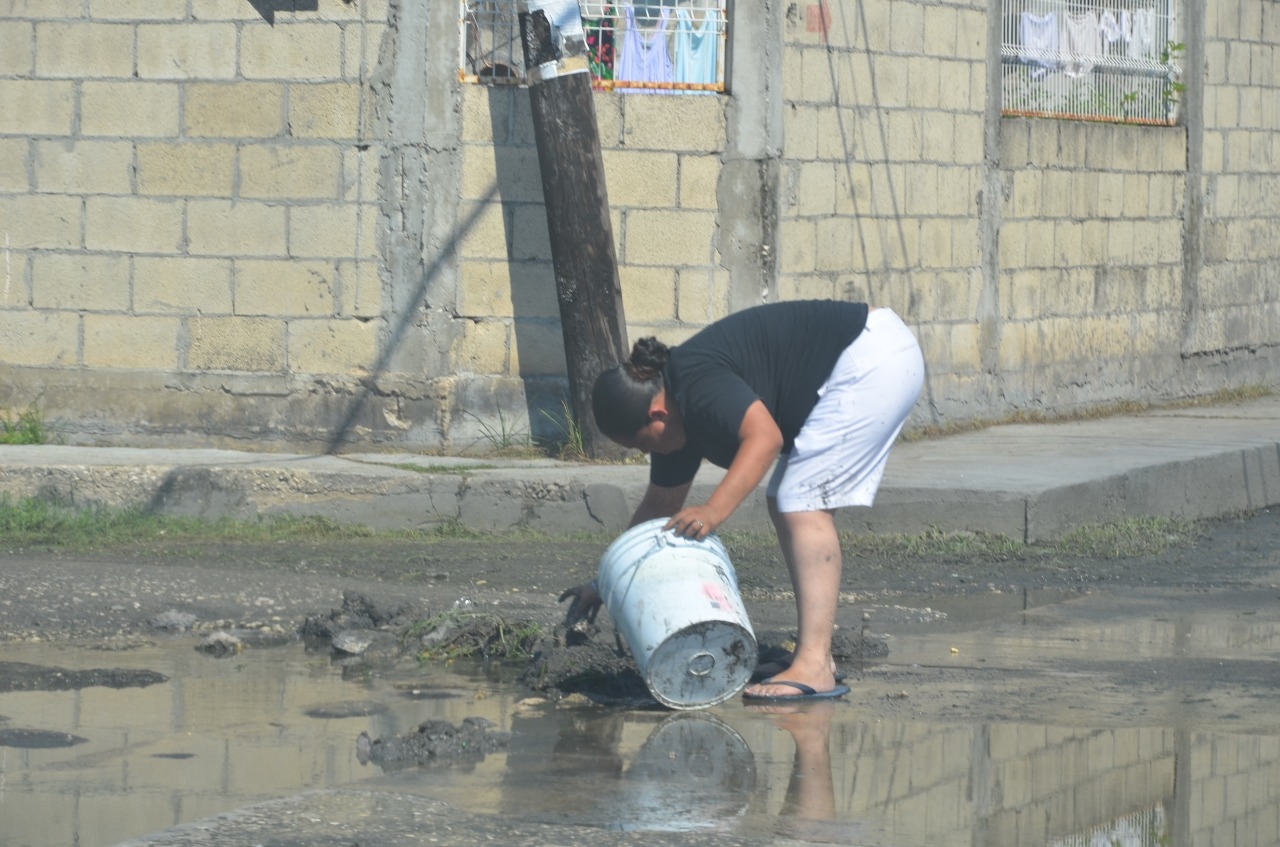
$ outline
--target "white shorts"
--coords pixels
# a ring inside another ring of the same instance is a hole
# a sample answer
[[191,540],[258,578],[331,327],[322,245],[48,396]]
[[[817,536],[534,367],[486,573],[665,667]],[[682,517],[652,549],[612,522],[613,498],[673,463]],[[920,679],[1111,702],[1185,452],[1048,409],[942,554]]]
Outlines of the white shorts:
[[842,353],[829,377],[819,390],[819,399],[797,435],[793,449],[779,457],[766,491],[782,512],[820,511],[849,506],[871,506],[880,483],[890,450],[919,395],[924,380],[924,362],[917,340],[900,318],[889,308],[877,308],[869,313],[865,329]]

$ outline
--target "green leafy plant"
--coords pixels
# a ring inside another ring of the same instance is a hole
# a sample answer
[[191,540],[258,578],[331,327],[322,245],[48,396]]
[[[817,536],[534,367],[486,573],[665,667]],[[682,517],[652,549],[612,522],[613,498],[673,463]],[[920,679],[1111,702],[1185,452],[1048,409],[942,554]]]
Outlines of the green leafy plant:
[[13,419],[7,414],[0,414],[0,444],[21,445],[43,444],[48,442],[46,429],[38,411],[33,405]]
[[527,453],[532,448],[531,437],[527,431],[508,419],[500,408],[497,413],[497,423],[493,424],[470,412],[465,413],[475,420],[481,432],[481,439],[488,443],[493,452],[502,455],[510,455],[514,453]]
[[568,401],[562,399],[561,414],[557,416],[544,409],[541,414],[556,427],[559,437],[549,440],[548,452],[563,460],[579,461],[587,459],[582,428],[578,422]]

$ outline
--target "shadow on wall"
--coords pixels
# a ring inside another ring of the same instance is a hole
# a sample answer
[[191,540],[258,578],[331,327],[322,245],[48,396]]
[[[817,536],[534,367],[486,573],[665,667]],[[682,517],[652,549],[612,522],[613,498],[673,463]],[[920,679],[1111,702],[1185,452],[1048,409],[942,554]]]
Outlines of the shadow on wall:
[[551,257],[540,163],[533,139],[529,97],[526,89],[488,88],[497,190],[502,205],[512,310],[512,330],[509,370],[524,383],[529,436],[554,438],[560,433],[540,431],[555,427],[548,415],[558,413],[567,401],[565,390],[566,363],[554,264]]
[[375,388],[396,351],[404,341],[405,335],[419,315],[427,292],[455,256],[459,245],[468,232],[474,228],[481,215],[485,203],[492,201],[498,189],[493,185],[466,218],[458,222],[450,236],[430,263],[423,268],[411,296],[405,301],[413,306],[406,307],[397,315],[376,362],[372,363],[358,395],[350,402],[347,412],[329,439],[326,454],[336,454],[362,415]]
[[[269,25],[274,25],[274,17],[277,12],[294,12],[317,11],[319,0],[246,0]],[[351,0],[344,0],[345,3]]]

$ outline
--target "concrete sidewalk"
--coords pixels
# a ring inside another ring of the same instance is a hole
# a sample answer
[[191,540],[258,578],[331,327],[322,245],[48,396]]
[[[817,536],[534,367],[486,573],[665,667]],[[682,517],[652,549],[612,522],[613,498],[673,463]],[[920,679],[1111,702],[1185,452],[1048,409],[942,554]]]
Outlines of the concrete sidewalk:
[[[1010,425],[895,446],[875,507],[841,512],[842,526],[871,532],[916,533],[932,528],[994,532],[1029,541],[1051,539],[1079,525],[1135,516],[1211,517],[1280,504],[1280,398],[1272,397],[1242,403],[1067,423]],[[165,514],[217,518],[283,514],[314,515],[381,528],[428,528],[453,522],[484,531],[526,527],[551,534],[621,531],[645,488],[648,467],[565,463],[560,461],[445,458],[410,454],[357,454],[322,456],[193,449],[94,448],[47,446],[0,446],[0,496],[56,498],[82,505],[143,506]],[[760,490],[725,524],[729,529],[770,526]],[[720,470],[706,465],[695,484],[694,498],[705,498],[720,477]]]

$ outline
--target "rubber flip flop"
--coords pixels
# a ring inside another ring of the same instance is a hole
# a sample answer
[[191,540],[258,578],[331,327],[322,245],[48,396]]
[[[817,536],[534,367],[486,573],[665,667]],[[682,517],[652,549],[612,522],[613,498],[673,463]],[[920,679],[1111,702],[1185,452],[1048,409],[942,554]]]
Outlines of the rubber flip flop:
[[[764,682],[772,676],[782,672],[788,669],[790,665],[773,668],[758,668],[752,675],[749,680],[749,684],[755,684]],[[848,678],[843,672],[834,674],[835,682],[842,683]],[[773,662],[767,662],[766,665],[774,665],[779,663]]]
[[800,693],[783,695],[752,695],[744,692],[743,699],[761,702],[793,702],[837,698],[850,693],[850,687],[838,683],[834,688],[827,691],[819,692],[805,684],[797,682],[770,678],[762,681],[762,684],[788,686],[796,689]]

